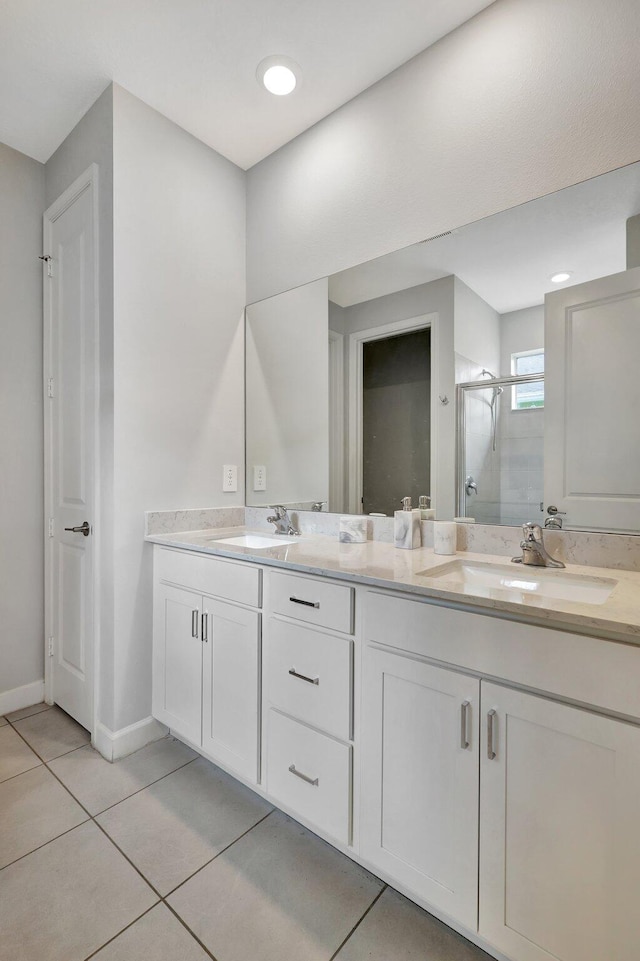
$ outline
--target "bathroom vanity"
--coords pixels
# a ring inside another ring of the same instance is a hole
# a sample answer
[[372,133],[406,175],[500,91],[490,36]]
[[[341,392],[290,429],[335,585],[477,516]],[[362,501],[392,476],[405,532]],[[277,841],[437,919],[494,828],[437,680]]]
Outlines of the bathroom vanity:
[[[589,582],[596,601],[509,594],[468,584],[457,566],[442,574],[442,560],[428,550],[398,551],[388,544],[345,545],[323,535],[260,550],[220,544],[224,531],[154,536],[153,714],[181,739],[498,958],[514,961],[631,961],[640,944],[640,826],[640,610],[637,603],[640,574],[580,568],[566,573],[578,583]],[[464,555],[465,562],[496,569],[507,559]],[[560,580],[565,572],[543,572]]]

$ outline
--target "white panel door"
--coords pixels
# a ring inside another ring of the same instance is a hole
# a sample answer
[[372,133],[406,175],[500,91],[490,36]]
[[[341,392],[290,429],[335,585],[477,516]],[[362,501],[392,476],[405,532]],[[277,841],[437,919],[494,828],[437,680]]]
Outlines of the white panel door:
[[259,775],[258,761],[260,700],[260,667],[261,655],[260,614],[205,597],[203,601],[203,721],[202,748],[209,755],[253,783],[257,783]]
[[391,877],[473,931],[477,927],[479,696],[478,679],[433,666],[413,658],[368,647],[365,657],[365,676],[363,698],[361,855]]
[[640,430],[637,423],[640,406],[640,379],[637,368],[640,355],[640,267],[548,294],[545,300],[545,506],[554,505],[566,513],[565,525],[573,528],[636,531],[640,526]]
[[[95,489],[94,484],[95,415],[96,405],[95,378],[96,283],[94,253],[93,183],[89,182],[65,203],[63,198],[45,214],[45,247],[50,257],[45,277],[45,342],[44,365],[45,387],[46,500],[50,527],[46,554],[47,634],[53,638],[47,695],[88,730],[93,731],[94,594],[93,590]],[[76,529],[84,526],[88,536]]]
[[484,723],[481,758],[480,934],[514,961],[627,961],[640,956],[640,833],[637,826],[640,807],[640,728],[483,681],[482,686],[483,718],[494,710],[491,740]]
[[152,715],[197,746],[201,744],[202,718],[202,653],[203,643],[201,638],[202,618],[201,598],[198,594],[157,582],[154,593]]

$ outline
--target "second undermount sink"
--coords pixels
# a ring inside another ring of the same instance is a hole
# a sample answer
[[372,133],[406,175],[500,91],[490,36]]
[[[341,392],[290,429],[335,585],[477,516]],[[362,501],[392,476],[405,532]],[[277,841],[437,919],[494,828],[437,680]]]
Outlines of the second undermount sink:
[[616,580],[528,566],[502,565],[457,559],[437,567],[420,572],[421,576],[440,581],[446,581],[457,588],[478,596],[501,598],[531,604],[542,603],[546,600],[559,600],[594,605],[603,604],[609,597],[617,584]]
[[299,537],[284,535],[278,536],[252,532],[226,537],[211,537],[206,539],[221,544],[252,549],[266,549],[276,547],[284,547],[292,543],[298,543]]

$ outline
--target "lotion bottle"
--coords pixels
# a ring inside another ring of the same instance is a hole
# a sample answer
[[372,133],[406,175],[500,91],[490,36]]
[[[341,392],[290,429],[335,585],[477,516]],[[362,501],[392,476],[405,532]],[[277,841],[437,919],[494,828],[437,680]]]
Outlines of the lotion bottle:
[[421,547],[420,513],[420,509],[411,509],[411,497],[404,497],[402,501],[403,509],[394,512],[394,543],[397,548],[406,549],[413,549]]

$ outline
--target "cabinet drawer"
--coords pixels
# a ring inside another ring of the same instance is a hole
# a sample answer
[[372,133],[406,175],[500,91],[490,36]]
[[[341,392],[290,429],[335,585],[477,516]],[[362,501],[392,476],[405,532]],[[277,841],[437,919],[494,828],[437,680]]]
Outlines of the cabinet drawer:
[[267,747],[267,791],[274,799],[336,839],[346,844],[350,843],[351,807],[351,747],[334,740],[282,715],[271,709],[268,716]]
[[207,594],[255,607],[261,606],[261,570],[256,567],[201,554],[157,548],[154,560],[155,575],[157,579],[179,585],[199,593]]
[[349,634],[353,633],[353,589],[345,586],[334,584],[320,578],[307,578],[290,574],[270,572],[269,588],[270,596],[270,606],[274,612],[316,625]]
[[286,712],[344,739],[349,739],[351,735],[352,675],[353,641],[322,633],[312,628],[286,622],[273,617],[269,621],[269,626],[265,660],[266,696],[272,704]]

